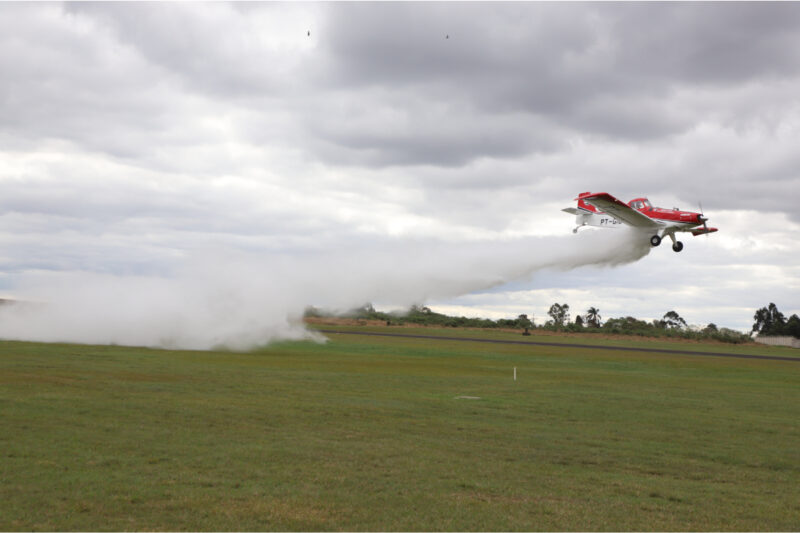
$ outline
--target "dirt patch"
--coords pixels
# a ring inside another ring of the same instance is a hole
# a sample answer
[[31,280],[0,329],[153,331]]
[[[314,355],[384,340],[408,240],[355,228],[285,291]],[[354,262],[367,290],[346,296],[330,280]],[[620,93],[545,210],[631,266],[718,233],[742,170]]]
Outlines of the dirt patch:
[[339,326],[386,326],[386,321],[378,320],[355,319],[351,318],[329,317],[307,317],[303,319],[306,324],[318,325]]
[[[625,341],[636,340],[666,342],[681,344],[716,344],[728,346],[731,344],[712,339],[704,339],[700,340],[669,337],[647,336],[586,332],[579,333],[566,331],[558,332],[545,330],[533,329],[528,337],[561,338],[567,338]],[[333,317],[306,317],[303,322],[311,325],[328,326],[350,326],[387,327],[386,321]],[[391,322],[392,327],[415,330],[446,329],[455,329],[463,331],[486,332],[500,332],[522,335],[522,329],[502,328],[470,328],[466,327],[450,328],[440,325],[424,325],[412,323],[399,323]]]

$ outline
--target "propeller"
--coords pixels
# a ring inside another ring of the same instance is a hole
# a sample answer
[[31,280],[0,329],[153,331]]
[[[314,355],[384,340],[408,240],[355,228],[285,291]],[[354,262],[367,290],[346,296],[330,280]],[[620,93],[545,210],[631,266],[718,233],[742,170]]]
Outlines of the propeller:
[[[699,200],[698,203],[700,211],[700,216],[699,218],[703,223],[704,228],[707,232],[708,230],[707,222],[708,218],[704,216],[704,213],[701,200],[700,202]],[[708,235],[706,232],[706,236]]]

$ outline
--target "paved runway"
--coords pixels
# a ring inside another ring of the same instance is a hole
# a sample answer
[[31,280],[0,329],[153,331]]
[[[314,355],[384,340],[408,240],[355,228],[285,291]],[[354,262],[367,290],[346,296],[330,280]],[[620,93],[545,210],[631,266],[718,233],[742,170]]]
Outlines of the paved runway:
[[654,353],[697,356],[723,357],[734,358],[785,361],[800,363],[800,357],[795,358],[784,356],[758,355],[712,352],[704,352],[684,350],[677,350],[654,348],[644,348],[565,343],[556,343],[548,342],[483,339],[426,335],[419,335],[396,333],[363,332],[351,331],[339,331],[322,329],[317,331],[327,334],[359,335],[368,336],[394,337],[418,339],[457,341],[501,344],[524,345],[543,346],[565,348],[592,349]]

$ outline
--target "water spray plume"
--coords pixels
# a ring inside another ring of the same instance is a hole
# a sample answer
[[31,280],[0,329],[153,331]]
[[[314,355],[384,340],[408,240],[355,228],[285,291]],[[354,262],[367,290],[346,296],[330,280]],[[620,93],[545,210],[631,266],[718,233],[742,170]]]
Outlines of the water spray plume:
[[115,276],[81,272],[31,276],[20,281],[17,298],[30,303],[0,306],[0,338],[37,341],[132,345],[192,349],[226,348],[244,350],[280,339],[322,338],[304,327],[301,317],[308,304],[330,309],[351,309],[369,300],[403,307],[433,299],[454,297],[524,279],[543,269],[567,270],[589,265],[611,267],[636,261],[649,253],[650,244],[633,230],[621,229],[608,232],[586,232],[576,236],[523,238],[498,242],[448,243],[395,241],[376,246],[307,255],[257,254],[231,251],[197,254],[187,258],[169,277]]

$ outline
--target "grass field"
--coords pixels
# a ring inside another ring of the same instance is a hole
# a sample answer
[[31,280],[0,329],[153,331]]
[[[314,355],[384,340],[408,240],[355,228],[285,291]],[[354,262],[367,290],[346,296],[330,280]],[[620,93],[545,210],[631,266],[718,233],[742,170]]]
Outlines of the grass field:
[[[333,334],[328,344],[284,343],[250,353],[171,351],[116,347],[0,342],[0,530],[800,530],[800,363],[536,346],[506,345]],[[691,350],[794,354],[793,350],[691,344]]]

